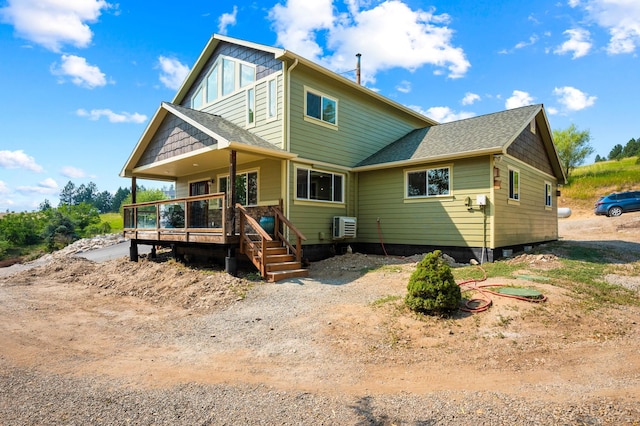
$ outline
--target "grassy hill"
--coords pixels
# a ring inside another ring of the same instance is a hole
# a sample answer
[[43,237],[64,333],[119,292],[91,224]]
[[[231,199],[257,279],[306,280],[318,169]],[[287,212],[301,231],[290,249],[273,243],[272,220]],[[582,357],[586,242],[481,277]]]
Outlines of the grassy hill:
[[559,207],[569,207],[576,211],[593,209],[594,204],[599,197],[614,192],[640,189],[640,157],[630,157],[617,161],[605,161],[579,167],[572,171],[568,184],[561,189],[561,196],[559,202]]

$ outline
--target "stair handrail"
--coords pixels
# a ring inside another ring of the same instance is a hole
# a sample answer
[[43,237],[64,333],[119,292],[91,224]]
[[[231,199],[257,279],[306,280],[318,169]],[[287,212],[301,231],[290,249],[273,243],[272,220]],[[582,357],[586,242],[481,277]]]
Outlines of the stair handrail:
[[[274,212],[275,220],[274,235],[276,239],[283,242],[288,248],[290,252],[295,255],[297,263],[302,261],[302,241],[307,239],[297,228],[294,224],[287,219],[280,208],[273,206],[270,208]],[[284,234],[284,228],[281,233],[279,224],[281,221],[296,237],[296,245],[295,248]]]
[[[237,202],[236,207],[240,215],[240,251],[245,254],[248,254],[247,245],[252,254],[250,257],[255,266],[258,268],[262,277],[266,277],[266,265],[265,261],[266,257],[266,241],[273,241],[272,237],[264,230],[254,218],[250,216],[245,208]],[[256,241],[251,239],[245,232],[245,225],[248,224],[260,237],[260,247],[257,246]]]

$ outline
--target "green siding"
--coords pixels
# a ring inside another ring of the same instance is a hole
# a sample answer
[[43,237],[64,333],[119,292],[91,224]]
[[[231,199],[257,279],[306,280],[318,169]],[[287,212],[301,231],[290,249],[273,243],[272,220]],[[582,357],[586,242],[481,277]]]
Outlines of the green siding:
[[[487,188],[491,178],[488,158],[460,160],[453,163],[451,176],[452,196],[407,202],[404,198],[404,168],[365,172],[359,173],[358,241],[370,243],[380,242],[380,232],[384,243],[453,246],[462,247],[481,247],[490,236],[489,220],[484,214],[476,204],[476,196],[481,194],[489,196]],[[469,210],[465,204],[466,197],[471,197],[473,209]],[[443,164],[425,165],[425,168],[438,167]]]
[[[239,165],[237,169],[238,174],[248,171],[258,170],[259,187],[258,190],[258,204],[278,202],[280,198],[281,164],[279,160],[263,160],[255,162]],[[188,196],[189,183],[196,181],[207,180],[212,177],[216,178],[215,189],[213,192],[217,192],[218,184],[217,180],[220,175],[228,175],[228,168],[221,168],[192,175],[179,179],[176,183],[176,195],[178,198]]]
[[[291,202],[288,217],[295,225],[308,239],[303,244],[314,244],[333,243],[332,236],[332,220],[334,216],[348,216],[352,214],[347,207],[347,204],[340,204],[324,202],[302,201],[295,201],[295,194],[296,189],[295,178],[295,163],[291,161],[290,168],[290,180],[289,182]],[[353,179],[349,173],[345,173],[345,201],[354,200],[355,195],[353,189]],[[339,171],[332,170],[334,173]]]
[[[552,198],[552,208],[545,208],[545,182],[551,182],[553,192],[558,184],[556,179],[530,166],[506,156],[501,162],[495,162],[500,171],[501,189],[494,189],[495,207],[495,222],[494,247],[499,247],[554,240],[558,239],[557,199],[554,191]],[[520,202],[509,201],[509,176],[508,169],[510,165],[520,171]]]
[[[404,113],[382,104],[372,102],[346,86],[339,86],[328,79],[317,79],[304,72],[297,69],[292,74],[291,86],[290,149],[301,157],[344,166],[353,166],[382,148],[415,128],[424,127],[425,123]],[[304,85],[334,99],[338,102],[338,128],[328,127],[305,120],[304,100],[305,96]]]

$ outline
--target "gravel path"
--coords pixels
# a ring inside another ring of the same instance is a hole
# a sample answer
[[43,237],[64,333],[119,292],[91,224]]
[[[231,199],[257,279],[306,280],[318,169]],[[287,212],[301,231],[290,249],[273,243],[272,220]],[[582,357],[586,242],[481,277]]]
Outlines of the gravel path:
[[638,424],[640,413],[637,399],[626,402],[611,401],[606,398],[593,400],[585,399],[570,404],[516,399],[504,394],[489,392],[454,392],[446,391],[422,395],[403,393],[388,395],[333,396],[303,392],[288,392],[261,385],[250,387],[223,385],[210,386],[191,384],[159,389],[133,389],[117,382],[56,376],[15,369],[2,369],[0,373],[0,417],[3,425],[274,425],[527,425],[609,425]]
[[[323,307],[352,302],[369,303],[386,295],[375,287],[359,281],[340,286],[341,279],[317,281],[305,279],[255,287],[242,302],[215,313],[173,319],[163,327],[151,322],[144,327],[144,344],[153,347],[172,343],[179,347],[190,348],[185,358],[193,357],[194,369],[202,362],[198,352],[211,356],[215,351],[237,347],[245,349],[263,361],[284,354],[292,361],[288,375],[298,375],[297,363],[318,363],[311,376],[299,376],[298,380],[310,380],[306,391],[263,381],[254,385],[229,383],[215,384],[186,380],[179,384],[162,382],[141,384],[127,378],[71,371],[64,374],[54,374],[42,368],[16,367],[15,363],[0,355],[0,426],[45,425],[613,425],[640,425],[640,394],[608,396],[606,378],[594,378],[593,385],[585,385],[583,381],[559,390],[552,388],[553,384],[521,384],[512,392],[440,390],[431,392],[385,392],[356,387],[351,391],[337,391],[318,385],[340,354],[336,354],[319,339],[314,339],[318,321],[328,321],[317,311]],[[628,376],[621,387],[631,390],[638,389],[639,376]],[[587,375],[576,366],[576,375]]]

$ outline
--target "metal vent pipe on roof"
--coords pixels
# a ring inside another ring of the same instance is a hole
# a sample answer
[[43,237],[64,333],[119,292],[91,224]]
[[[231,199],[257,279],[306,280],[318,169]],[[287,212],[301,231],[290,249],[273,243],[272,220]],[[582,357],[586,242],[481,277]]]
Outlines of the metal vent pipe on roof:
[[356,54],[357,59],[356,74],[356,80],[357,84],[361,84],[361,56],[363,56],[359,53]]

